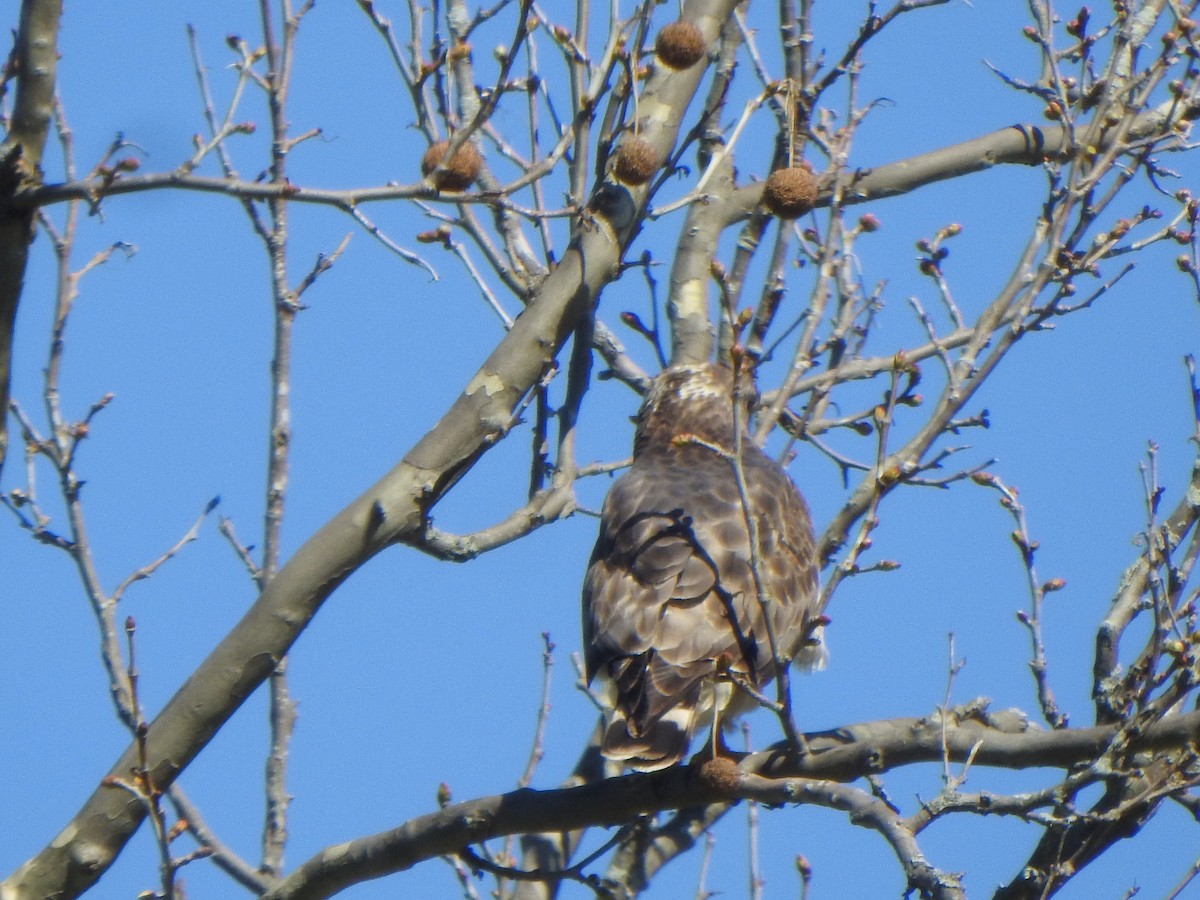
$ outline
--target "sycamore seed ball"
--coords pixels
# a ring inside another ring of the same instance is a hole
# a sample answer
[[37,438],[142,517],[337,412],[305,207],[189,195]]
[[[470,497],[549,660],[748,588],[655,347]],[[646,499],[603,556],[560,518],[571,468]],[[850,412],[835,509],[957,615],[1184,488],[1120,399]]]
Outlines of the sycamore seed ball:
[[726,757],[715,757],[702,763],[697,772],[699,779],[705,786],[722,794],[732,794],[740,787],[740,773],[736,762]]
[[[468,142],[460,147],[446,165],[445,170],[436,178],[434,186],[440,191],[465,191],[479,175],[482,165],[482,157],[472,143]],[[421,162],[421,171],[423,176],[428,176],[435,171],[442,161],[451,142],[444,140],[432,144],[423,155]]]
[[707,45],[703,35],[697,25],[684,21],[675,21],[662,28],[656,37],[655,50],[657,58],[667,67],[674,70],[680,70],[688,68],[703,58],[707,50]]
[[817,179],[807,168],[798,166],[775,170],[767,179],[763,194],[763,203],[772,214],[784,219],[795,219],[814,208],[817,195]]
[[638,137],[627,137],[621,141],[617,151],[613,172],[617,179],[626,184],[635,186],[646,183],[659,168],[658,153],[650,143]]

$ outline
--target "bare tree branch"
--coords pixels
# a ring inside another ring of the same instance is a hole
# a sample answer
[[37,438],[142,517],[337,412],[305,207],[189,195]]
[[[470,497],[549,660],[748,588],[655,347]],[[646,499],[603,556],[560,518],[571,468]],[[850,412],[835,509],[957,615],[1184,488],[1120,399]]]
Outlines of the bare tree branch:
[[41,182],[40,164],[51,121],[53,100],[56,87],[58,30],[62,9],[62,0],[23,0],[11,62],[17,67],[18,81],[14,105],[7,133],[0,145],[0,471],[6,456],[8,438],[7,420],[10,392],[13,337],[17,309],[26,270],[35,206],[18,207],[13,200],[21,189]]
[[[272,900],[313,900],[331,895],[355,883],[409,868],[419,862],[489,838],[532,830],[549,832],[625,822],[640,814],[667,809],[679,809],[752,795],[766,800],[768,779],[773,802],[814,802],[807,794],[810,782],[848,782],[865,775],[915,763],[940,761],[945,753],[954,761],[964,761],[973,753],[975,765],[1010,768],[1053,767],[1065,769],[1095,757],[1118,732],[1114,726],[1038,732],[997,718],[991,726],[981,721],[959,723],[946,728],[944,740],[940,724],[932,719],[893,719],[850,726],[831,733],[814,733],[804,736],[811,752],[800,757],[786,755],[777,748],[747,756],[737,767],[737,778],[716,786],[700,777],[698,766],[681,766],[646,775],[629,775],[575,788],[540,792],[527,789],[449,806],[391,830],[326,849],[301,865],[265,895]],[[1172,717],[1149,728],[1136,742],[1139,749],[1182,745],[1200,735],[1200,712]],[[881,827],[902,829],[898,819],[869,804],[881,817]],[[841,792],[825,787],[825,799],[834,806]],[[930,870],[914,876],[935,882],[940,875]]]

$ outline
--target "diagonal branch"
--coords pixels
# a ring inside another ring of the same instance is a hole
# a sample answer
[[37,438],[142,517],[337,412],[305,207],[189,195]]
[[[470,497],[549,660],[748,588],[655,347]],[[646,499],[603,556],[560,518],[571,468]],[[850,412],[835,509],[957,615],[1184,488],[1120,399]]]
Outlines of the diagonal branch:
[[51,121],[57,69],[57,40],[63,0],[23,0],[12,59],[17,71],[17,87],[9,132],[0,144],[0,467],[2,471],[7,448],[7,413],[9,405],[13,337],[17,308],[22,289],[32,235],[33,207],[16,207],[15,196],[22,189],[41,184],[40,164]]
[[[510,428],[513,410],[562,348],[582,316],[589,312],[603,288],[619,275],[621,258],[636,229],[649,192],[646,188],[623,188],[606,181],[598,187],[587,215],[555,270],[545,279],[531,303],[436,426],[393,469],[312,536],[264,588],[255,604],[192,674],[149,727],[145,742],[146,763],[155,784],[166,789],[257,687],[263,683],[331,593],[360,566],[383,549],[422,531],[428,511]],[[145,809],[139,802],[102,781],[60,837],[0,884],[6,898],[76,896],[100,878],[144,819]],[[645,83],[642,110],[657,111],[643,122],[641,135],[665,153],[677,139],[679,123],[672,111],[687,107],[704,73],[699,65],[688,71],[658,73]],[[731,12],[732,0],[692,0],[686,11],[711,36]],[[120,776],[137,763],[138,747],[129,747],[110,771]]]

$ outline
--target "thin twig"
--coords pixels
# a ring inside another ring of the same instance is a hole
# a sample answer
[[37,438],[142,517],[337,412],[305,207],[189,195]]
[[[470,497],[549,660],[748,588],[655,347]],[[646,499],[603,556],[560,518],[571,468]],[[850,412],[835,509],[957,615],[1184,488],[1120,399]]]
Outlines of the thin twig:
[[554,662],[553,655],[555,644],[551,641],[549,632],[543,632],[542,670],[543,674],[541,696],[538,707],[534,735],[529,757],[518,783],[518,787],[526,787],[531,783],[537,767],[544,756],[544,739],[549,717],[550,707],[551,676]]
[[149,578],[163,565],[179,553],[185,546],[198,538],[200,527],[211,512],[215,509],[219,502],[219,498],[214,498],[207,503],[204,509],[181,539],[177,543],[151,562],[128,575],[113,591],[110,598],[112,603],[116,604],[122,599],[125,592],[132,584]]

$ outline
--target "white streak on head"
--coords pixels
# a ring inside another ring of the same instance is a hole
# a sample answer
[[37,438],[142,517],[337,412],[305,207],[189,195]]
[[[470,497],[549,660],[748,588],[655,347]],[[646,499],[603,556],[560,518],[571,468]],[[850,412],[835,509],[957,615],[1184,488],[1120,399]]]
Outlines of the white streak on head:
[[679,367],[679,370],[689,372],[689,377],[678,387],[678,395],[683,400],[727,397],[729,393],[728,388],[713,377],[715,373],[712,366],[693,366]]

